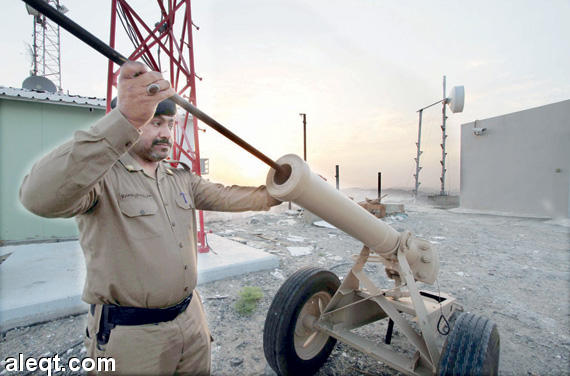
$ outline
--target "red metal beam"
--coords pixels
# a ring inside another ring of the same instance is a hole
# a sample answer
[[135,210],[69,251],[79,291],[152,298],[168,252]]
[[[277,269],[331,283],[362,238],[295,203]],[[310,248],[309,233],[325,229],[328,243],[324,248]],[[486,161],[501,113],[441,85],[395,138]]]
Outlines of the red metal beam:
[[[106,113],[110,112],[111,108],[112,92],[112,87],[116,86],[116,82],[115,75],[113,72],[113,61],[109,60],[108,63],[108,74],[106,106]],[[116,18],[116,12],[117,0],[112,0],[111,11],[110,37],[110,47],[113,48],[115,47],[115,40]]]
[[[157,37],[155,34],[161,26],[168,21],[167,19],[160,22],[158,26],[151,30],[150,28],[131,7],[122,0],[117,0],[126,5],[129,12],[125,12],[132,21],[133,27],[140,40],[140,44],[135,53],[134,53],[128,58],[135,60],[144,54],[151,54],[150,48],[154,47],[157,43],[161,49],[168,55],[172,62],[174,57],[171,50],[164,45],[161,40],[165,38],[169,33],[162,33]],[[142,38],[142,35],[132,17],[134,17],[148,34],[146,38]],[[176,61],[174,61],[178,68],[182,70],[185,75],[191,75],[188,71]],[[153,69],[158,70],[158,65],[153,57],[152,59]],[[149,45],[148,42],[151,38],[154,39]],[[172,25],[169,25],[169,29],[172,29]],[[177,9],[175,8],[176,11],[181,5],[180,3]]]
[[[148,28],[148,27],[136,12],[123,0],[118,0],[120,5],[125,12],[125,16],[128,18],[131,25],[136,34],[140,41],[144,40],[136,23],[132,16],[134,16],[141,24],[147,31],[149,34],[153,35],[152,32]],[[140,43],[145,46],[145,53],[151,63],[154,70],[159,70],[158,65],[151,52],[147,46],[146,48],[146,44]]]
[[[160,51],[165,53],[169,61],[168,65],[171,84],[181,96],[186,96],[192,104],[196,106],[196,90],[192,34],[191,0],[161,0],[157,0],[158,9],[161,19],[154,27],[150,27],[126,0],[112,0],[110,44],[113,48],[115,44],[117,9],[121,7],[127,22],[130,26],[136,38],[136,44],[128,59],[135,60],[143,57],[151,63],[151,69],[159,70],[159,58],[150,50],[157,46]],[[192,123],[195,151],[191,150],[190,133],[188,129],[189,116],[187,112],[180,125],[175,128],[172,152],[172,160],[178,160],[185,156],[192,163],[192,169],[196,174],[201,175],[197,119],[192,116]],[[108,111],[112,95],[112,87],[116,86],[119,69],[115,69],[111,61],[108,67],[108,80],[107,95]],[[199,215],[200,230],[198,234],[199,242],[199,251],[204,253],[208,249],[205,242],[203,214],[200,210]],[[174,26],[175,22],[182,20],[182,26],[177,37]],[[182,11],[183,15],[177,16],[177,11]],[[188,90],[188,95],[183,94]],[[162,32],[158,31],[165,27]]]

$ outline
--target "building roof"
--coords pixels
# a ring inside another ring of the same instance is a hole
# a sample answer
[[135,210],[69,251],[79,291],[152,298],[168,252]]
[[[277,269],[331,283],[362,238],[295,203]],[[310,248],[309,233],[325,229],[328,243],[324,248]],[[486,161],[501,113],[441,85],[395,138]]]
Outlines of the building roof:
[[38,102],[86,107],[105,108],[106,104],[106,100],[102,98],[88,97],[58,93],[52,93],[43,91],[27,90],[29,89],[6,87],[0,86],[0,98]]

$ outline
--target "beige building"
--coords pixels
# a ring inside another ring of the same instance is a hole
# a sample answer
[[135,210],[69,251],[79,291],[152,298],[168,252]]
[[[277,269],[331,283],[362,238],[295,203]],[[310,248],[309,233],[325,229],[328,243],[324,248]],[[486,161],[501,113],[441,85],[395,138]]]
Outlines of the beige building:
[[560,102],[461,125],[460,202],[461,208],[505,213],[524,216],[557,218],[570,216],[570,99]]

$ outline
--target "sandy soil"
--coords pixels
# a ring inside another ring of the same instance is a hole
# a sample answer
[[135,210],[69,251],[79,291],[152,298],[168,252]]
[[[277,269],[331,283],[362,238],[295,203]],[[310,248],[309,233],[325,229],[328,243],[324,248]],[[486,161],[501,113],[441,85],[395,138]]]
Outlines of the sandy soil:
[[[406,214],[384,219],[399,231],[406,229],[436,244],[439,250],[441,267],[439,281],[441,291],[454,295],[467,311],[488,317],[497,323],[501,337],[500,374],[505,375],[568,375],[570,370],[569,274],[569,228],[561,222],[522,218],[459,213],[430,207],[422,202],[416,203],[403,193],[393,192],[386,200],[406,202]],[[304,222],[298,211],[286,212],[286,203],[270,213],[215,214],[207,216],[207,228],[217,234],[275,254],[281,259],[280,267],[274,270],[249,274],[200,286],[214,342],[212,349],[212,374],[217,375],[274,375],[264,359],[262,337],[264,320],[273,297],[285,279],[301,267],[309,265],[319,266],[333,271],[343,277],[352,265],[350,255],[360,252],[361,244],[337,229],[321,228]],[[21,351],[31,357],[57,353],[64,358],[82,354],[82,338],[85,328],[85,314],[30,327],[15,329],[3,334],[0,346],[1,359]],[[343,344],[337,344],[329,359],[318,375],[397,375],[393,369]],[[259,286],[264,295],[253,315],[246,317],[238,315],[234,308],[240,289],[245,286]],[[366,270],[380,287],[392,286],[380,265],[368,264]],[[379,341],[383,340],[385,329],[384,322],[364,331],[366,335]],[[309,246],[313,248],[309,255],[292,256],[286,247]],[[406,351],[402,334],[396,328],[393,343],[395,347]],[[376,192],[353,190],[348,193],[356,199],[374,196]],[[431,290],[437,291],[437,286],[429,286]]]

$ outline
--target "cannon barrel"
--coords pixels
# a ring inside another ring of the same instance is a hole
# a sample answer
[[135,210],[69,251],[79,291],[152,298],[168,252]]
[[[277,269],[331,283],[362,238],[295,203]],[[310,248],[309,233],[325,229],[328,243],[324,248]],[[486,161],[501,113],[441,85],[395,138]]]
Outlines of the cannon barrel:
[[270,169],[266,181],[267,188],[270,195],[277,199],[284,201],[291,201],[306,209],[362,242],[374,252],[393,263],[395,271],[397,267],[397,253],[399,249],[404,250],[408,261],[416,279],[428,283],[433,283],[437,277],[439,266],[437,254],[428,241],[412,237],[409,232],[401,234],[391,227],[371,214],[359,205],[335,189],[323,179],[310,170],[310,166],[298,156],[291,153],[280,158],[275,162],[285,168],[277,173],[274,169]]

